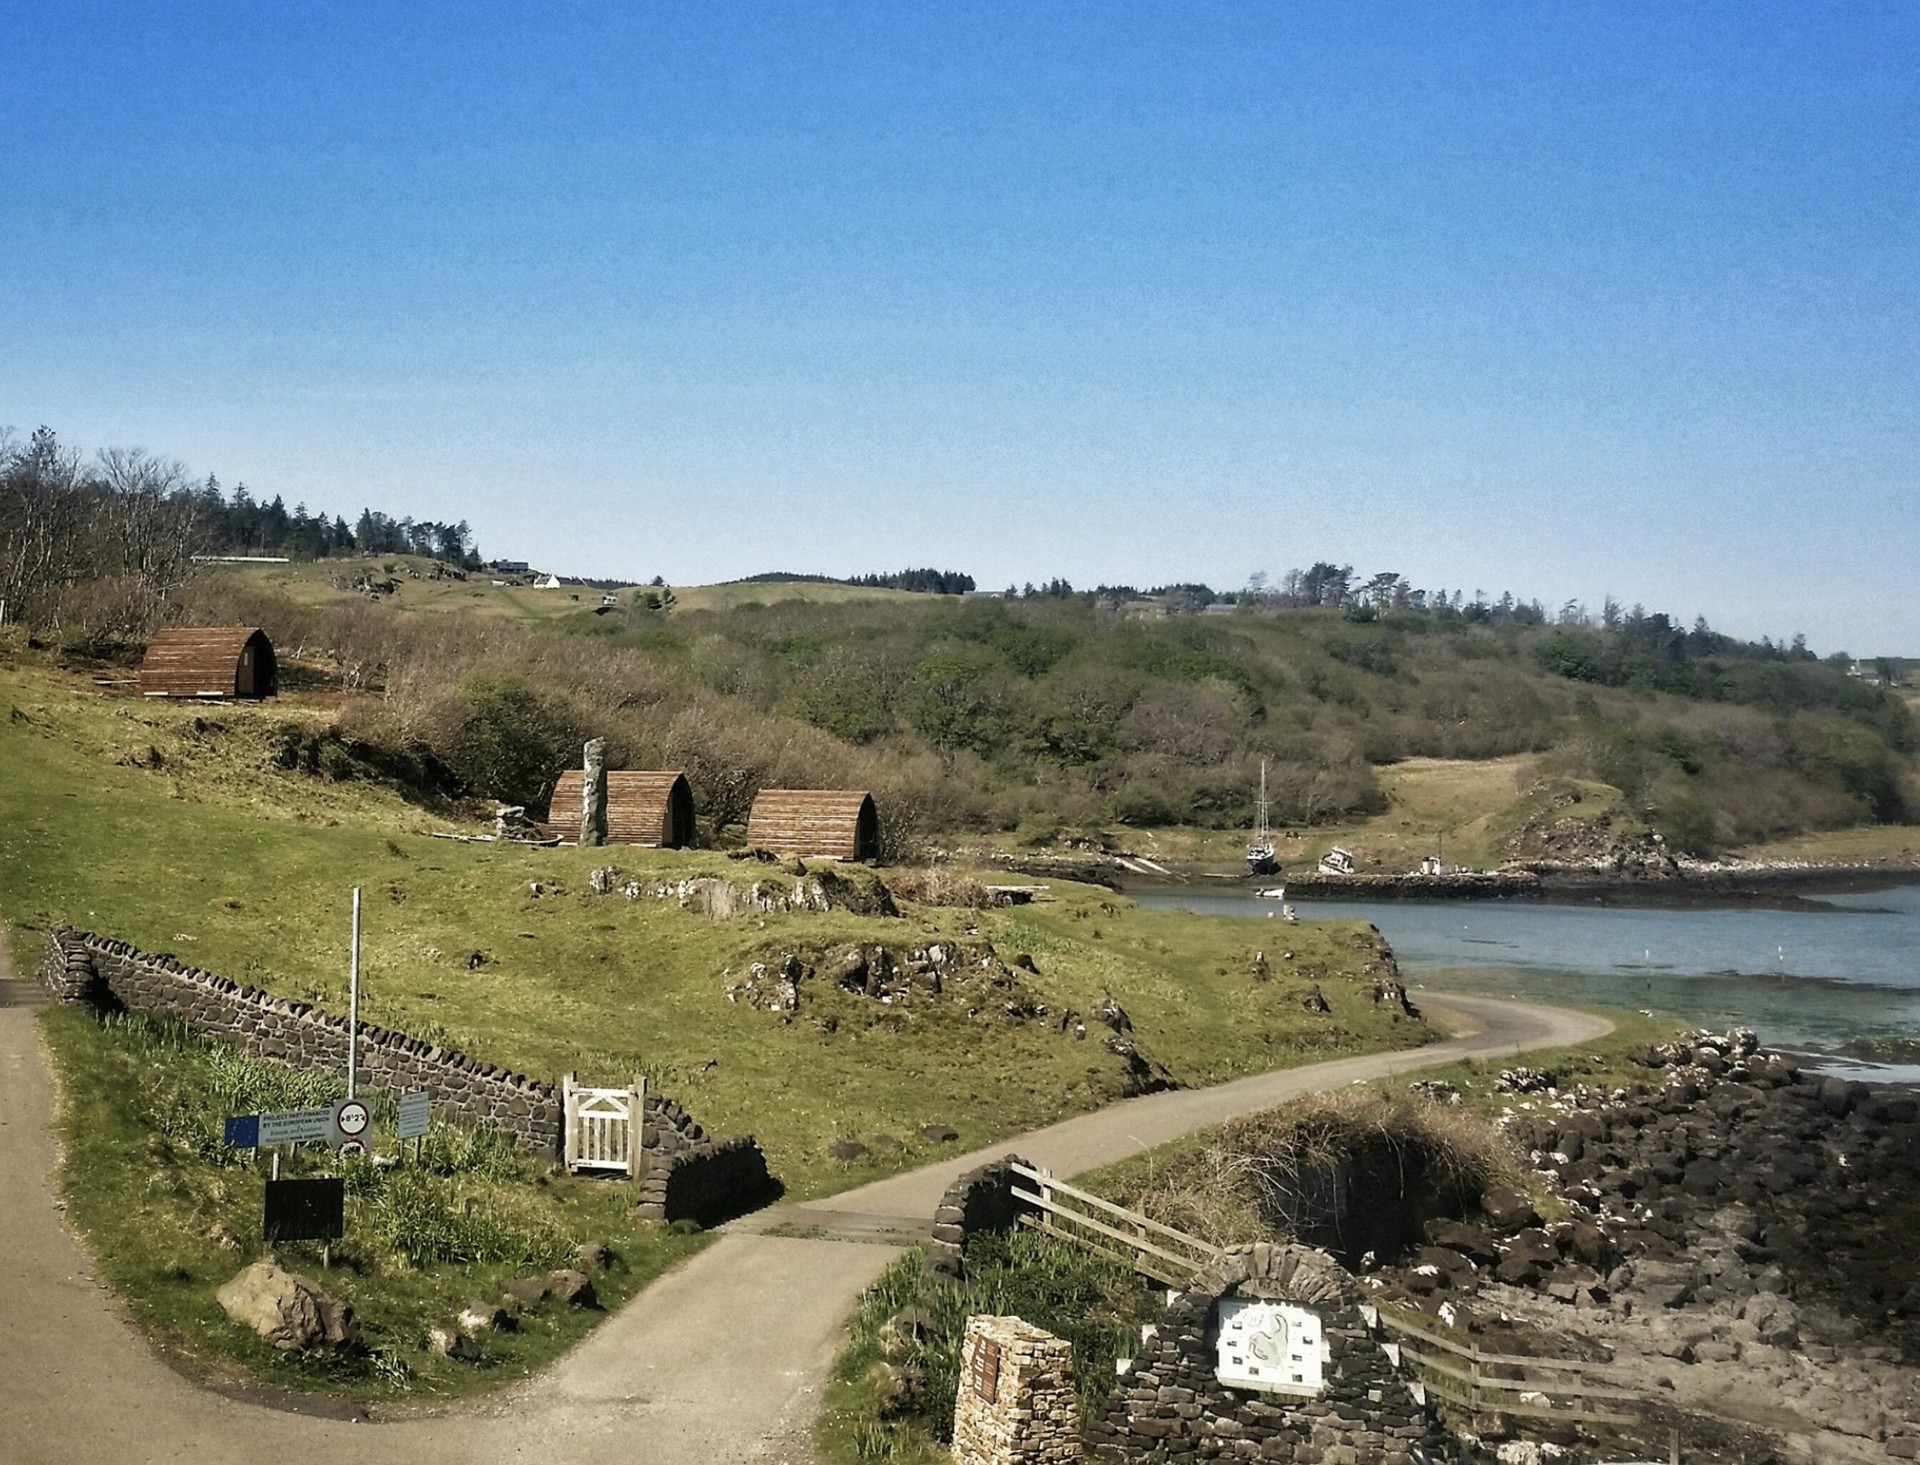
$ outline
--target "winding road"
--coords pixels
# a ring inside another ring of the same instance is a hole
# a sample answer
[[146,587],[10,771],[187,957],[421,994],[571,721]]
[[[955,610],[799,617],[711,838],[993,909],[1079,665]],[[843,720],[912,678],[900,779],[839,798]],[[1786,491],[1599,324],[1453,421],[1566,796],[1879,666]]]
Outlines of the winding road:
[[434,1414],[411,1412],[375,1423],[317,1404],[309,1415],[209,1392],[171,1369],[136,1333],[63,1222],[54,1188],[53,1087],[30,1009],[34,989],[8,978],[6,941],[0,938],[0,1461],[8,1465],[250,1465],[279,1458],[307,1465],[477,1465],[520,1460],[575,1465],[727,1465],[748,1461],[807,1463],[821,1387],[855,1300],[913,1234],[923,1233],[945,1188],[959,1173],[1012,1150],[1064,1176],[1106,1164],[1205,1126],[1317,1090],[1456,1061],[1592,1041],[1611,1025],[1582,1013],[1465,997],[1423,998],[1455,1037],[1419,1050],[1342,1059],[1133,1100],[805,1206],[780,1206],[735,1223],[714,1243],[632,1300],[555,1366],[485,1401]]

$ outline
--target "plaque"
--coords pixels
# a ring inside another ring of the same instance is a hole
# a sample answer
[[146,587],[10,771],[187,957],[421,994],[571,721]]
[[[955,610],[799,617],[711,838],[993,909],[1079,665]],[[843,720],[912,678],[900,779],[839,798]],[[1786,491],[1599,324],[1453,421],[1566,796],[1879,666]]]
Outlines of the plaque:
[[998,1342],[984,1337],[976,1338],[971,1358],[970,1384],[977,1397],[989,1403],[997,1402],[1000,1359],[1000,1346]]
[[1299,1396],[1314,1396],[1324,1392],[1326,1351],[1322,1321],[1314,1311],[1295,1304],[1244,1298],[1224,1298],[1216,1305],[1217,1343],[1216,1379],[1229,1386]]

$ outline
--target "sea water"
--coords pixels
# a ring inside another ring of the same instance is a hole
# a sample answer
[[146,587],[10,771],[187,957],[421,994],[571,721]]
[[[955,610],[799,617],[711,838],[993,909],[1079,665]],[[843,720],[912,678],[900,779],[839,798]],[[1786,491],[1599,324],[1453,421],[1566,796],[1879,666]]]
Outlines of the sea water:
[[[1300,919],[1358,919],[1377,926],[1394,950],[1408,985],[1656,1010],[1709,1026],[1751,1026],[1770,1044],[1838,1054],[1859,1041],[1920,1046],[1920,885],[1904,885],[1877,892],[1810,896],[1788,908],[1644,907],[1514,899],[1479,901],[1297,901]],[[1160,890],[1133,892],[1143,905],[1280,924],[1275,903],[1244,891]],[[1893,1065],[1862,1067],[1862,1076],[1920,1082],[1920,1064],[1908,1057]]]

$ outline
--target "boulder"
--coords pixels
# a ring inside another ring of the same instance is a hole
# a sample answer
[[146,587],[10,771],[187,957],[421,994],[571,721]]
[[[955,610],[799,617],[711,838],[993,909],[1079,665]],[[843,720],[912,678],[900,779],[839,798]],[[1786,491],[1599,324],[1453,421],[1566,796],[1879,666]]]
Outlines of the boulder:
[[535,1308],[547,1300],[549,1293],[548,1279],[538,1277],[517,1278],[507,1285],[505,1296],[509,1304],[525,1308]]
[[1538,1225],[1539,1217],[1531,1201],[1522,1193],[1508,1189],[1492,1189],[1481,1197],[1481,1209],[1495,1229],[1501,1232],[1515,1231]]
[[613,1262],[613,1253],[605,1242],[591,1241],[580,1244],[574,1249],[574,1265],[581,1271],[590,1273],[607,1271]]
[[505,1330],[511,1325],[511,1316],[504,1308],[479,1300],[475,1300],[467,1304],[457,1316],[456,1322],[459,1329],[469,1335]]
[[928,1124],[920,1127],[919,1132],[922,1139],[939,1144],[950,1143],[958,1140],[959,1136],[958,1131],[947,1125],[941,1124]]
[[829,1158],[842,1161],[856,1160],[867,1154],[867,1147],[856,1140],[843,1140],[832,1141],[827,1147],[827,1154]]
[[259,1261],[248,1266],[217,1291],[217,1300],[230,1317],[246,1326],[279,1351],[350,1348],[358,1345],[362,1339],[351,1308],[335,1299],[308,1278],[287,1271],[271,1261]]
[[480,1350],[474,1339],[459,1327],[436,1326],[428,1330],[426,1337],[426,1348],[432,1353],[460,1361],[477,1361],[480,1356]]
[[570,1268],[551,1272],[544,1281],[547,1295],[571,1307],[586,1309],[598,1308],[597,1296],[592,1280],[584,1273]]

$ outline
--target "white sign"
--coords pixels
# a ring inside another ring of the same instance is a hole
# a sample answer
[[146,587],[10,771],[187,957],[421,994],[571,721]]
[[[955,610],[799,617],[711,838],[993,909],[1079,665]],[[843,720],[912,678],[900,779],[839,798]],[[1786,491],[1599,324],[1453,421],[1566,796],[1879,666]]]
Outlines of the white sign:
[[310,1141],[328,1141],[334,1137],[332,1108],[265,1113],[260,1116],[258,1143],[262,1147]]
[[428,1133],[430,1120],[430,1096],[425,1090],[413,1090],[402,1094],[398,1103],[397,1137],[401,1140],[422,1137]]
[[1326,1347],[1321,1319],[1315,1312],[1295,1304],[1247,1298],[1222,1298],[1217,1306],[1218,1343],[1216,1378],[1229,1386],[1286,1394],[1315,1396],[1324,1391]]
[[370,1131],[372,1117],[370,1108],[364,1100],[348,1099],[336,1103],[331,1112],[332,1132],[336,1143],[342,1145],[349,1143],[364,1143]]

